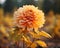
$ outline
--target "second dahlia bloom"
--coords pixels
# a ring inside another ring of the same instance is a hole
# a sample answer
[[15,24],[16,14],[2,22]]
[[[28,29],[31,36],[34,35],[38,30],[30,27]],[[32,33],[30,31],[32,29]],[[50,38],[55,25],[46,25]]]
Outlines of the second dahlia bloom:
[[30,28],[41,28],[43,25],[45,21],[44,18],[44,13],[36,7],[32,5],[26,5],[24,6],[19,8],[14,14],[14,24],[19,27],[23,28],[27,28],[25,27]]

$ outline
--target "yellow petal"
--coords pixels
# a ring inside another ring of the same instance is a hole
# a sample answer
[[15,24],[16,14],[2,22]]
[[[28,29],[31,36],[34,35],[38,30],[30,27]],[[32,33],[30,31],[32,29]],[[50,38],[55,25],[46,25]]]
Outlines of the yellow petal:
[[27,38],[23,35],[23,40],[27,42],[28,42]]
[[34,38],[40,38],[39,34],[33,32],[29,32],[32,36]]
[[30,38],[27,36],[25,37],[27,38],[29,42],[31,42]]
[[31,43],[30,39],[27,35],[27,37],[23,35],[23,40],[28,43]]
[[43,31],[38,33],[40,36],[48,37],[46,38],[51,38],[51,36],[47,33]]
[[29,47],[34,48],[38,47],[37,46],[37,44],[35,43],[31,43],[33,44]]
[[37,44],[43,47],[47,47],[47,44],[44,42],[39,40],[35,42],[37,43]]
[[32,43],[29,38],[27,35],[27,37],[23,36],[23,40],[24,40],[28,48],[29,46],[30,48],[31,43]]

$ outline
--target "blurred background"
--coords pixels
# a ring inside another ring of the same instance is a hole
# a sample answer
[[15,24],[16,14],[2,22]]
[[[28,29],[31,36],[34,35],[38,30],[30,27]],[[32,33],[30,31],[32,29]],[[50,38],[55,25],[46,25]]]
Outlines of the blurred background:
[[0,0],[0,48],[7,48],[7,44],[9,44],[8,41],[8,36],[7,38],[8,34],[7,36],[3,31],[5,30],[1,31],[1,27],[4,23],[6,27],[7,26],[9,26],[5,24],[10,24],[9,20],[10,22],[12,18],[15,10],[19,9],[18,8],[23,6],[24,5],[32,5],[36,6],[40,9],[45,13],[45,17],[46,21],[44,25],[45,26],[40,29],[43,30],[50,34],[52,37],[52,39],[45,39],[43,40],[47,43],[48,47],[49,48],[60,48],[60,0]]

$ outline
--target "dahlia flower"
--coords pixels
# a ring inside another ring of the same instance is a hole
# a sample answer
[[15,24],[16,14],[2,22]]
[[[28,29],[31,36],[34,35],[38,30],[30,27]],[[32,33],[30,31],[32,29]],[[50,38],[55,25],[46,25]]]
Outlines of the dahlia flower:
[[15,10],[14,17],[14,24],[19,27],[24,28],[30,29],[32,28],[36,29],[34,28],[41,28],[43,25],[45,21],[44,18],[44,12],[43,14],[42,10],[40,10],[36,7],[32,5],[26,5],[22,7],[20,7],[16,12]]
[[[21,7],[16,11],[15,11],[14,15],[13,19],[14,17],[13,23],[14,21],[14,25],[18,27],[18,28],[13,31],[15,31],[10,38],[15,41],[18,41],[16,42],[20,41],[24,41],[25,45],[26,43],[26,48],[36,48],[38,44],[39,45],[45,47],[46,47],[48,46],[44,43],[46,42],[44,42],[39,39],[43,36],[48,38],[51,37],[48,33],[47,33],[43,31],[41,32],[37,29],[43,27],[43,25],[45,21],[44,16],[44,12],[43,14],[42,10],[40,10],[36,7],[32,5],[26,5],[22,7]],[[15,37],[12,37],[13,36]],[[12,38],[13,38],[14,39],[12,39]]]

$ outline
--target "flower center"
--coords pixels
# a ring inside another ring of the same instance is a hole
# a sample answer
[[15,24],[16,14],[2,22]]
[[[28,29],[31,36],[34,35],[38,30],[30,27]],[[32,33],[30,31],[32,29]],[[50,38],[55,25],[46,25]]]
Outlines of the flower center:
[[33,23],[35,19],[35,16],[33,11],[31,10],[29,10],[25,12],[24,11],[23,16],[19,17],[21,18],[22,22],[19,23],[22,25],[27,26],[31,26]]

